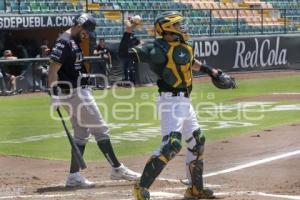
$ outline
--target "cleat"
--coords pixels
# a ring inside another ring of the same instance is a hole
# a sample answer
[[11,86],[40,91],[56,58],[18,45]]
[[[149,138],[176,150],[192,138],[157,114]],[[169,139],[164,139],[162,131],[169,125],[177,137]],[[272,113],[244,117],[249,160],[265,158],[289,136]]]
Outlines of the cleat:
[[87,180],[87,179],[82,176],[81,176],[79,172],[75,172],[77,173],[70,173],[67,178],[66,183],[66,187],[94,187],[95,185],[95,183]]
[[149,191],[145,188],[141,187],[137,184],[140,184],[137,182],[134,186],[133,195],[135,200],[150,200],[150,195]]
[[125,166],[122,163],[121,166],[117,168],[113,168],[111,173],[110,178],[113,180],[123,180],[134,181],[138,180],[141,176],[142,175],[129,169]]
[[190,200],[207,199],[215,199],[216,197],[214,195],[212,190],[207,188],[202,189],[204,190],[198,191],[197,189],[193,189],[190,187],[186,189],[186,191],[184,195],[184,200]]

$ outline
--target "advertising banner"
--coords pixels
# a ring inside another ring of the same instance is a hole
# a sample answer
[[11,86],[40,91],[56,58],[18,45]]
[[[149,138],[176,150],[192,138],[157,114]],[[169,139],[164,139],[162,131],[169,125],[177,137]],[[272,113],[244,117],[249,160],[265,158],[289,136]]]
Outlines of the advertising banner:
[[298,55],[300,51],[300,35],[284,35],[280,36],[276,35],[272,36],[263,36],[241,37],[229,38],[231,37],[221,38],[202,38],[193,41],[194,55],[196,58],[212,66],[216,66],[226,71],[254,71],[273,69],[300,69],[300,58]]
[[62,27],[68,27],[72,26],[72,20],[74,16],[74,14],[72,15],[0,15],[0,30],[9,30],[20,29],[39,28],[43,28]]

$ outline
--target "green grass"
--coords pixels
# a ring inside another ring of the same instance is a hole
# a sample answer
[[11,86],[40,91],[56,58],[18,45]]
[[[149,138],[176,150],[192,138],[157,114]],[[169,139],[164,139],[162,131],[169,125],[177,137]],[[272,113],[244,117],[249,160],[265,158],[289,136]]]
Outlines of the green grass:
[[[63,137],[57,138],[49,138],[45,140],[27,142],[25,143],[1,143],[1,141],[13,140],[27,137],[51,134],[62,132],[63,128],[60,121],[51,120],[49,113],[49,97],[46,95],[27,95],[25,96],[0,97],[0,114],[1,118],[0,123],[0,154],[53,159],[69,159],[69,154],[70,148],[67,139]],[[217,89],[210,83],[194,85],[192,99],[195,106],[200,102],[214,102],[218,105],[225,104],[235,104],[237,98],[263,95],[278,92],[300,92],[300,76],[292,76],[290,77],[242,80],[238,81],[239,88],[235,90],[221,90]],[[157,87],[149,87],[147,88],[135,88],[134,98],[120,100],[113,97],[112,90],[108,91],[108,96],[103,99],[98,99],[96,103],[107,105],[107,111],[101,105],[100,108],[106,120],[110,123],[116,124],[123,123],[149,123],[153,125],[141,128],[158,127],[160,122],[153,117],[153,109],[148,105],[144,105],[137,111],[139,105],[156,102],[154,97],[157,92]],[[300,121],[300,111],[292,111],[268,112],[264,113],[263,119],[256,121],[250,121],[258,125],[247,127],[235,128],[213,129],[206,131],[205,130],[208,140],[215,140],[256,131]],[[158,147],[159,147],[161,138],[158,136],[146,141],[123,141],[114,145],[116,151],[119,156],[128,156],[133,155],[148,154]],[[132,110],[127,107],[124,113],[118,113],[119,117],[133,116],[130,120],[117,120],[113,118],[112,107],[121,102],[128,102],[133,105]],[[86,160],[95,160],[104,159],[94,142],[87,146]],[[125,126],[119,129],[111,129],[111,136],[119,135],[127,131],[135,131],[139,127],[129,126]],[[300,100],[289,102],[289,98],[277,103],[275,105],[292,104],[300,104]],[[120,95],[129,95],[130,89],[120,88],[115,91]],[[204,122],[210,115],[206,113],[201,113],[199,119]],[[238,115],[236,110],[226,115],[232,117]],[[94,95],[100,95],[104,91],[97,91]],[[248,121],[242,117],[237,120]],[[203,109],[207,106],[203,105],[199,107]],[[260,114],[253,112],[251,116]],[[70,123],[67,125],[71,128]],[[135,116],[139,116],[138,120]],[[217,116],[220,121],[220,116]]]

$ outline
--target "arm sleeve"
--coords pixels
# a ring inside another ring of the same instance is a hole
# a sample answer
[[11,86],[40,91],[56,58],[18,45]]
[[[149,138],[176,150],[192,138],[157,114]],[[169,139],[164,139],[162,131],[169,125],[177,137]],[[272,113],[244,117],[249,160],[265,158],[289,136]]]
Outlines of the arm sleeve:
[[129,56],[134,62],[139,63],[152,63],[154,62],[150,59],[152,58],[150,54],[151,54],[151,50],[153,49],[153,44],[151,43],[145,43],[129,49],[128,54],[129,52]]
[[55,44],[55,46],[54,46],[50,55],[50,59],[58,63],[64,64],[63,63],[66,59],[68,53],[68,49],[67,44],[66,42],[62,40],[58,40]]
[[133,39],[133,33],[131,33],[125,32],[121,40],[119,48],[119,56],[122,58],[127,58],[133,60],[135,63],[148,62],[150,61],[149,57],[150,51],[153,46],[153,44],[149,43],[141,44],[137,46],[136,45],[140,43],[138,40],[138,43],[135,39],[133,42],[132,37]]
[[131,36],[134,34],[126,32],[124,33],[119,46],[119,55],[121,58],[128,57],[128,51],[130,47],[131,40]]

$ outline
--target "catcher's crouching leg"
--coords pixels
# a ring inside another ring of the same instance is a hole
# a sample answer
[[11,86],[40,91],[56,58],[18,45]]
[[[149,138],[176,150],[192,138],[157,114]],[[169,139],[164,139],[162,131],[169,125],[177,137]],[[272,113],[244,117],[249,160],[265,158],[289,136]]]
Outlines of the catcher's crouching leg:
[[137,182],[134,188],[133,194],[136,200],[149,200],[150,198],[150,194],[148,190],[149,188],[153,183],[155,179],[161,172],[169,161],[175,157],[177,153],[181,150],[182,146],[181,145],[181,137],[182,137],[180,132],[171,132],[167,138],[167,140],[162,142],[168,142],[164,145],[163,145],[160,151],[160,155],[156,156],[156,155],[151,157],[147,163],[144,169],[143,173],[139,182]]
[[190,184],[190,185],[187,189],[184,195],[185,199],[189,200],[200,199],[214,199],[215,197],[212,190],[207,188],[204,188],[203,179],[203,156],[205,140],[205,136],[202,134],[200,129],[198,129],[193,132],[193,137],[187,140],[188,144],[187,161],[187,174]]

